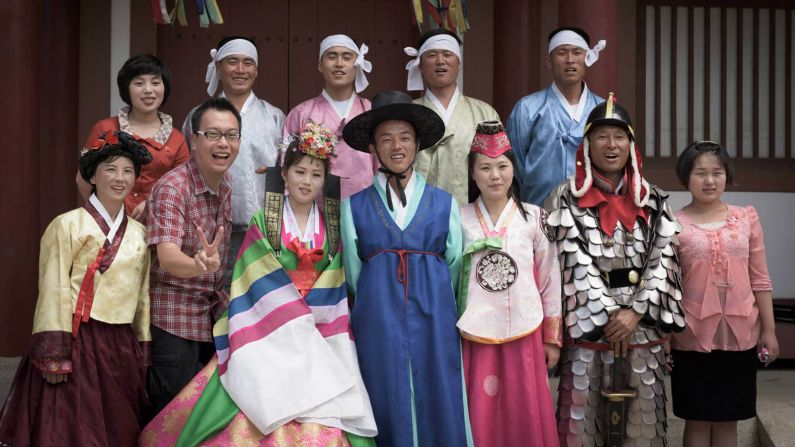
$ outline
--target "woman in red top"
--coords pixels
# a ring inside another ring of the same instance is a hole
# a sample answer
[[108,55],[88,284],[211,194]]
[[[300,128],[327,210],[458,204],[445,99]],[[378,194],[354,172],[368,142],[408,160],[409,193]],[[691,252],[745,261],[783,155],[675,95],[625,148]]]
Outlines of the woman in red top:
[[692,202],[676,213],[682,227],[678,251],[683,282],[683,301],[686,317],[686,330],[673,336],[671,343],[676,364],[672,374],[672,385],[674,414],[686,420],[683,446],[737,446],[737,421],[755,416],[756,390],[756,369],[760,360],[766,366],[778,357],[779,349],[775,333],[771,293],[772,287],[766,263],[762,229],[755,208],[734,206],[724,202],[721,197],[727,184],[732,182],[734,172],[730,158],[725,149],[715,142],[701,141],[691,145],[680,155],[676,168],[678,177],[692,195]]
[[[135,182],[132,191],[125,200],[125,210],[128,215],[145,224],[145,202],[155,182],[168,171],[188,160],[190,153],[184,137],[181,132],[173,127],[171,116],[158,111],[170,94],[171,76],[166,66],[154,56],[147,54],[133,57],[126,61],[116,77],[121,98],[127,105],[121,108],[116,116],[101,120],[93,126],[87,139],[87,144],[94,141],[101,135],[108,131],[122,130],[130,134],[148,150],[152,156],[152,161],[143,167],[141,174]],[[76,179],[77,186],[85,200],[91,193],[91,185],[85,182],[78,172]]]

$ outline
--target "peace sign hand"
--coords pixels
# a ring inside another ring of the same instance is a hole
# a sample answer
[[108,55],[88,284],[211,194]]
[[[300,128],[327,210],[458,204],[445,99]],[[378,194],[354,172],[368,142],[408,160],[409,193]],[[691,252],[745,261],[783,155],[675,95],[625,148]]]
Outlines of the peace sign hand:
[[194,256],[194,260],[200,274],[216,272],[220,267],[220,257],[218,251],[218,247],[225,231],[223,226],[219,227],[212,243],[208,243],[206,236],[202,228],[197,225],[197,229],[202,247]]

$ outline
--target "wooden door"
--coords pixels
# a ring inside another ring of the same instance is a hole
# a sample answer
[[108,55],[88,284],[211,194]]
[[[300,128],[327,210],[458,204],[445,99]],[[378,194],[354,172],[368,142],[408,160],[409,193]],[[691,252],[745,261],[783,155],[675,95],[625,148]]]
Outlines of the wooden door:
[[389,89],[404,90],[406,82],[405,66],[409,58],[403,54],[403,47],[416,45],[419,35],[418,29],[411,21],[410,3],[402,0],[218,0],[225,24],[199,28],[194,4],[186,1],[186,13],[189,18],[189,27],[158,27],[158,55],[170,69],[174,79],[170,97],[163,109],[173,116],[179,126],[189,110],[207,98],[204,79],[211,49],[223,38],[230,35],[241,35],[252,39],[257,43],[259,58],[258,75],[254,88],[255,94],[286,112],[302,101],[318,95],[322,88],[322,79],[317,70],[319,43],[326,36],[332,34],[347,34],[359,44],[365,42],[370,48],[367,58],[373,63],[373,70],[368,76],[371,85],[361,95],[370,98],[377,92]]

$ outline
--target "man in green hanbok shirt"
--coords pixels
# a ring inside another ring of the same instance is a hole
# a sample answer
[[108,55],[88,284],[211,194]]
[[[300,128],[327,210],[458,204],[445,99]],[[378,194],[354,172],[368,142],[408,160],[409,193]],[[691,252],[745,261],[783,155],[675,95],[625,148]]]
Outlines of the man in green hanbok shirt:
[[458,86],[458,76],[461,69],[461,41],[455,33],[442,29],[426,32],[421,38],[417,49],[407,48],[405,53],[416,58],[407,64],[408,76],[407,90],[423,90],[423,82],[427,86],[424,96],[413,101],[435,111],[442,119],[445,125],[445,133],[436,145],[418,153],[415,168],[426,177],[428,183],[449,192],[456,200],[459,206],[466,205],[468,196],[468,177],[466,160],[478,123],[486,121],[499,121],[499,115],[489,104],[462,94]]

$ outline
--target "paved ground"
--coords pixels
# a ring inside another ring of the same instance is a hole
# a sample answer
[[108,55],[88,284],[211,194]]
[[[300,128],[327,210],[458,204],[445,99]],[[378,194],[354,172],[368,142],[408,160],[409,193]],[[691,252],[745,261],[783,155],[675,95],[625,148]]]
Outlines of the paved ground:
[[[795,445],[795,369],[768,369],[759,371],[758,382],[758,418],[746,421],[742,421],[739,426],[739,447],[783,447]],[[4,401],[9,389],[15,373],[19,358],[0,357],[0,399]],[[669,405],[669,447],[681,447],[681,441],[684,422],[671,414]],[[552,384],[553,390],[557,388],[556,378]],[[791,368],[795,365],[791,364],[786,366]]]

